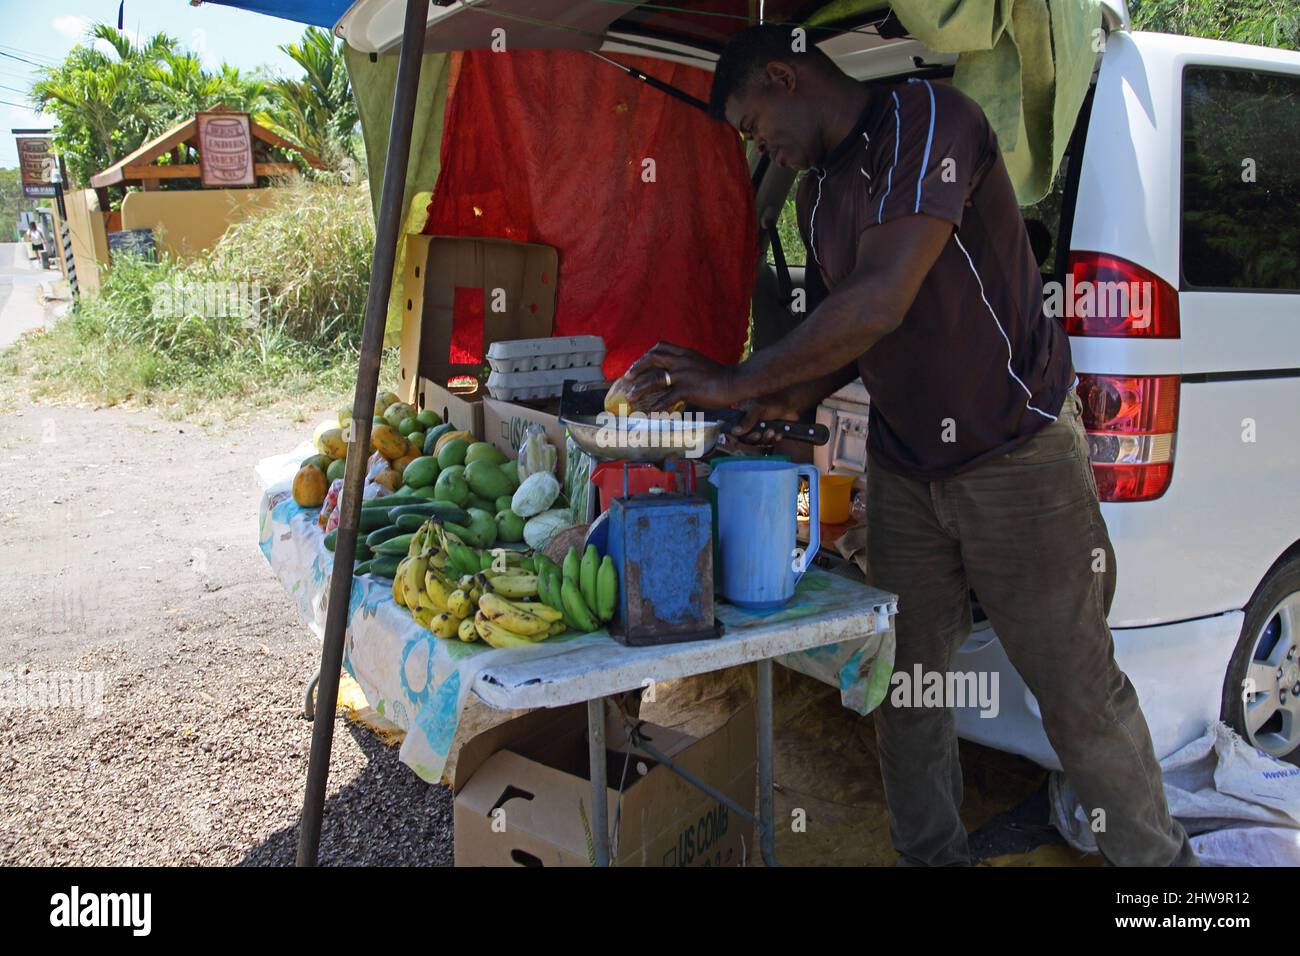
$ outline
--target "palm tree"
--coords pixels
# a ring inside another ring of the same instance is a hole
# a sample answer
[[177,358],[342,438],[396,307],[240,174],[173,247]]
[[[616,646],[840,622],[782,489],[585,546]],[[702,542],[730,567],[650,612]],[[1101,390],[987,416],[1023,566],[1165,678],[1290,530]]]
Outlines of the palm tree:
[[301,80],[275,78],[267,84],[268,101],[265,113],[258,120],[278,134],[311,150],[332,166],[337,166],[347,159],[355,159],[353,136],[359,117],[340,49],[329,32],[315,27],[308,27],[299,43],[282,45],[280,49],[302,67],[305,74]]

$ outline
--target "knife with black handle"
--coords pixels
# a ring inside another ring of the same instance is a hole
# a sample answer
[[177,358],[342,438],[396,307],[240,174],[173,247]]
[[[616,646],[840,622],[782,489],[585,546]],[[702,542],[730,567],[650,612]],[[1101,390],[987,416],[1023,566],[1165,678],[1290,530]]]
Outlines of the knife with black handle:
[[[820,446],[829,442],[829,430],[825,425],[786,420],[759,421],[747,435],[760,436],[764,431],[773,430],[778,438],[798,441]],[[704,415],[709,420],[716,420],[726,425],[726,432],[729,437],[740,440],[748,436],[731,435],[731,429],[740,424],[747,412],[740,409],[698,409],[699,413]]]

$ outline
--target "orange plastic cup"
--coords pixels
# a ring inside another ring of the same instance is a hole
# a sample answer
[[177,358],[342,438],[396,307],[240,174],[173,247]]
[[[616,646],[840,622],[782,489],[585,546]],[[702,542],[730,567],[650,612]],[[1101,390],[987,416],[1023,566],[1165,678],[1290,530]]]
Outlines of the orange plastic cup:
[[819,487],[820,495],[820,519],[822,524],[842,524],[849,520],[851,508],[851,491],[855,478],[849,475],[825,474],[820,477]]

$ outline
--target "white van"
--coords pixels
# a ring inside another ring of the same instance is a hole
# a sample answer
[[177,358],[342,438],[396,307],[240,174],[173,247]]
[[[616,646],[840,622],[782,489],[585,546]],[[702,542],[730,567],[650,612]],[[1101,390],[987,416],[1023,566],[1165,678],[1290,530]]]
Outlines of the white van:
[[[1099,492],[1117,560],[1118,582],[1110,619],[1118,661],[1136,687],[1160,758],[1200,735],[1208,723],[1222,716],[1258,748],[1276,756],[1294,754],[1300,741],[1300,53],[1160,34],[1129,33],[1126,8],[1108,2],[1109,33],[1054,192],[1024,215],[1044,246],[1044,280],[1145,282],[1154,293],[1149,313],[1066,318]],[[1011,665],[990,625],[977,613],[975,631],[960,651],[955,670],[999,672],[1001,711],[990,720],[972,708],[957,712],[962,737],[1060,768],[1041,725],[1037,703]],[[818,455],[821,467],[851,474],[865,466],[865,397],[860,381],[828,401],[819,412],[834,438]],[[841,38],[825,48],[863,79],[893,71],[869,65],[869,51],[847,51]]]

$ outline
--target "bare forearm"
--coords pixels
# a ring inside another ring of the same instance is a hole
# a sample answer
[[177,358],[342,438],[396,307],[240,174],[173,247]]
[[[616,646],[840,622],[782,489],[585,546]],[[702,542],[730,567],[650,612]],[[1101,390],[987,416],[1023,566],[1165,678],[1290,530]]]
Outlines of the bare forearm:
[[800,383],[789,387],[782,392],[781,396],[790,408],[801,413],[817,406],[828,397],[858,377],[859,373],[856,359],[834,372],[811,381]]

